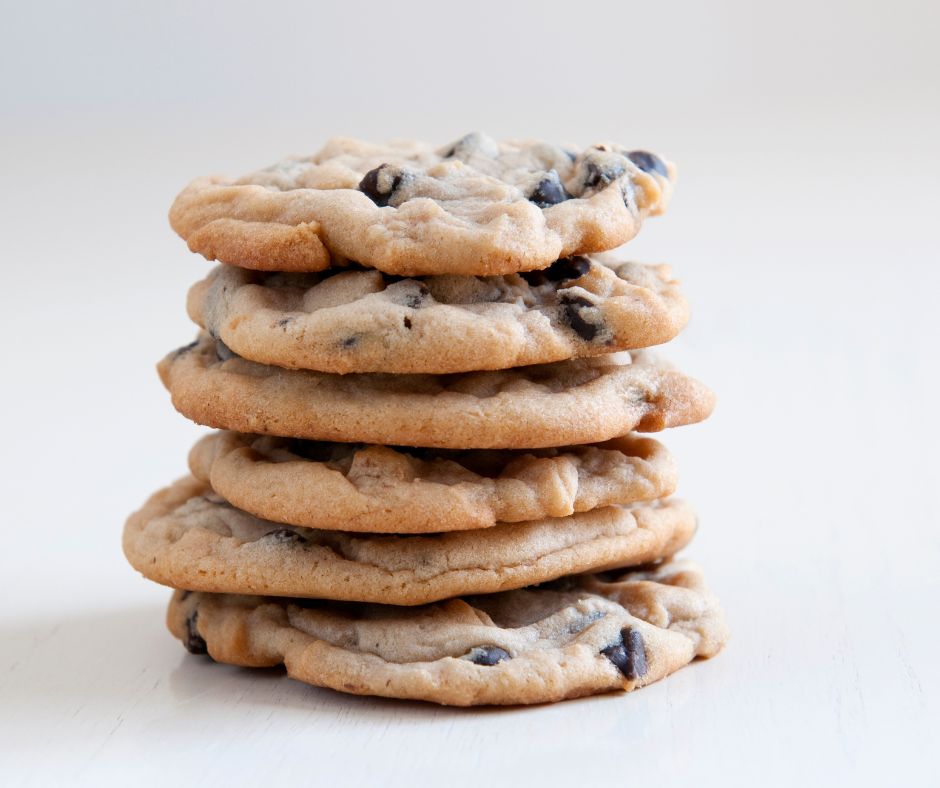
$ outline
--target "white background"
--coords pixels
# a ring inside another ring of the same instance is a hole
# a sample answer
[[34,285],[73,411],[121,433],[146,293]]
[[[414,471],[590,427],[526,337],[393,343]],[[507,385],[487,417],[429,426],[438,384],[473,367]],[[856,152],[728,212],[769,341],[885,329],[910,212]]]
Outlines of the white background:
[[[299,782],[406,785],[629,783],[663,785],[936,784],[940,777],[940,578],[937,325],[940,249],[940,6],[934,2],[499,3],[71,2],[4,3],[0,33],[0,254],[2,258],[3,427],[0,551],[0,784],[243,784]],[[627,248],[634,259],[673,264],[694,307],[693,320],[668,355],[717,391],[720,407],[707,423],[662,435],[681,463],[681,492],[698,506],[703,527],[685,554],[701,562],[725,605],[734,635],[727,651],[642,691],[528,709],[462,710],[346,696],[293,682],[279,670],[244,671],[189,657],[162,627],[168,591],[140,579],[124,562],[119,545],[123,519],[153,491],[185,472],[185,455],[201,431],[174,412],[152,365],[195,333],[184,312],[185,291],[210,267],[171,232],[164,216],[175,194],[195,175],[254,170],[290,153],[310,153],[336,133],[376,140],[406,135],[444,143],[477,128],[495,136],[591,143],[605,138],[660,152],[679,164],[678,192],[666,216],[651,220]]]

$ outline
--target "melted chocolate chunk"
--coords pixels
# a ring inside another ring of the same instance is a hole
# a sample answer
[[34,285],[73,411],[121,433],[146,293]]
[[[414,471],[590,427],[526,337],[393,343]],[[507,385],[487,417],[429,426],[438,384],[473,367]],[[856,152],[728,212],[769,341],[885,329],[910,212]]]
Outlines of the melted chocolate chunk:
[[423,304],[430,292],[426,286],[421,284],[416,293],[409,293],[403,300],[402,305],[415,309],[420,308]]
[[627,153],[626,156],[638,167],[645,172],[652,174],[654,172],[668,178],[668,171],[664,162],[656,155],[646,151],[638,150]]
[[184,642],[184,646],[190,653],[199,655],[208,654],[207,644],[205,640],[199,633],[197,628],[198,608],[186,619],[187,638]]
[[621,630],[621,644],[609,646],[599,652],[605,656],[618,668],[625,678],[632,681],[646,674],[648,666],[644,644],[641,635],[630,627],[626,627]]
[[586,307],[595,307],[594,303],[584,297],[571,294],[563,294],[558,301],[564,306],[563,312],[565,320],[578,335],[587,341],[593,340],[598,332],[598,326],[585,320],[581,315],[580,310]]
[[495,646],[486,645],[475,648],[471,653],[471,661],[475,664],[483,666],[492,666],[497,664],[502,661],[511,659],[510,654],[503,649]]
[[299,544],[304,543],[308,540],[290,529],[278,529],[265,534],[264,539],[280,544]]
[[382,185],[380,185],[380,176],[383,170],[390,165],[384,164],[368,172],[359,183],[358,189],[365,194],[379,207],[386,207],[397,188],[401,185],[404,176],[400,173],[394,175],[389,184],[387,178],[382,178]]
[[600,156],[595,155],[585,158],[582,162],[582,180],[586,191],[601,185],[605,186],[622,176],[626,169],[622,157],[611,154]]
[[339,344],[341,349],[350,349],[354,347],[358,344],[359,340],[359,335],[352,335],[341,340]]
[[530,285],[539,286],[549,282],[560,282],[565,280],[578,278],[588,273],[591,268],[591,261],[585,256],[572,256],[558,260],[546,269],[526,272],[520,274]]
[[293,316],[288,315],[278,319],[275,325],[276,328],[283,328],[294,320]]
[[556,171],[552,170],[539,182],[527,197],[531,201],[543,209],[555,204],[560,203],[571,198],[571,196],[562,184]]

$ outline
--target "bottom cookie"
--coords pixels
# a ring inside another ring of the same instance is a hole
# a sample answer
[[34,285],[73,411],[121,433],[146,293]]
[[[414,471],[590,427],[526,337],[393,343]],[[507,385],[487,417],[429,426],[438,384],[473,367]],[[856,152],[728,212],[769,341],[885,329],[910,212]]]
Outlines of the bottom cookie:
[[729,636],[724,614],[714,594],[706,588],[700,567],[688,560],[671,560],[650,569],[574,576],[525,589],[459,598],[417,607],[177,591],[171,600],[167,621],[170,630],[192,653],[207,653],[216,661],[250,667],[269,667],[283,663],[292,678],[354,694],[425,700],[448,705],[529,704],[556,701],[618,689],[631,690],[645,686],[679,669],[697,657],[711,657],[723,648]]

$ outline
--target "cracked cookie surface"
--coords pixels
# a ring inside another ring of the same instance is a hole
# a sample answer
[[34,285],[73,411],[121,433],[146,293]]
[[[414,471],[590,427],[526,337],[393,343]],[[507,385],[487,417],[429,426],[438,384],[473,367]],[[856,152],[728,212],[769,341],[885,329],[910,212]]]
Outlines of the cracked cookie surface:
[[706,586],[700,567],[688,560],[674,560],[646,570],[572,577],[539,587],[456,599],[419,607],[339,603],[176,591],[167,614],[168,629],[193,653],[209,654],[216,661],[251,667],[286,666],[289,676],[315,685],[355,694],[425,700],[449,705],[526,704],[555,701],[619,689],[633,690],[657,681],[696,658],[716,655],[730,639],[725,617],[717,598]]
[[611,250],[636,235],[644,218],[664,211],[673,191],[674,165],[647,151],[632,151],[616,143],[599,143],[583,150],[567,150],[541,141],[499,142],[476,132],[440,149],[407,139],[379,145],[338,137],[313,156],[291,158],[238,179],[227,176],[198,177],[174,200],[169,222],[192,250],[210,259],[247,268],[275,271],[318,271],[349,260],[390,273],[410,276],[426,274],[498,275],[545,268],[560,257]]
[[204,436],[193,448],[189,457],[190,472],[233,505],[265,519],[313,528],[376,533],[424,533],[487,528],[499,523],[563,516],[604,506],[664,498],[674,492],[678,475],[676,462],[662,443],[630,434],[598,445],[536,450],[440,450],[343,443],[320,442],[223,431]]
[[487,529],[424,535],[375,535],[303,528],[267,521],[231,506],[204,484],[190,477],[156,493],[125,525],[123,546],[130,564],[149,579],[177,588],[224,593],[242,593],[417,605],[467,593],[489,593],[543,582],[574,572],[596,571],[657,560],[677,551],[691,540],[697,524],[693,508],[683,500],[605,507],[567,517],[497,525]]
[[657,345],[673,339],[687,323],[690,307],[667,265],[649,266],[598,256],[561,259],[544,271],[488,277],[447,275],[402,279],[373,270],[330,269],[322,274],[268,273],[221,265],[190,289],[187,305],[190,318],[241,356],[265,364],[332,372],[447,373],[510,368]]
[[[235,355],[224,345],[203,332],[195,342],[169,354],[157,368],[177,410],[198,424],[227,430],[320,440],[445,448],[539,448],[601,442],[633,431],[651,432],[704,420],[716,404],[714,395],[705,385],[678,372],[648,363],[621,364],[610,355],[514,369],[443,375],[405,375],[370,373],[341,375],[307,370],[290,370],[249,361]],[[634,358],[644,362],[649,355],[640,350]]]

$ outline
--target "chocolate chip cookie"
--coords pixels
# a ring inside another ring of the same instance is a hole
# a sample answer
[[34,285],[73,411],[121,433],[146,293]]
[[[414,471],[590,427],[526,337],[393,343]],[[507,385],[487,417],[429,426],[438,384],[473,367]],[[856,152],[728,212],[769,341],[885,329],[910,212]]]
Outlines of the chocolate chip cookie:
[[187,307],[191,318],[239,355],[261,363],[331,372],[448,373],[509,368],[650,346],[670,341],[688,322],[689,306],[667,265],[652,266],[577,256],[561,260],[542,271],[487,277],[445,275],[403,279],[371,269],[332,268],[322,273],[293,274],[261,272],[221,265],[190,290]]
[[583,150],[567,149],[539,141],[499,142],[476,132],[440,148],[408,140],[379,145],[336,137],[314,156],[291,158],[238,179],[227,176],[198,177],[176,198],[170,213],[171,225],[195,253],[242,267],[274,271],[318,271],[349,260],[399,276],[454,274],[489,276],[546,268],[559,258],[614,249],[636,235],[644,217],[664,212],[672,193],[675,167],[655,154],[601,142]]
[[189,465],[194,476],[237,507],[268,520],[313,528],[378,533],[422,533],[487,528],[499,522],[514,522],[564,516],[608,505],[654,500],[672,494],[678,478],[676,462],[662,443],[630,434],[599,445],[536,450],[447,450],[313,441],[221,431],[203,437],[190,452]]
[[717,654],[730,638],[724,615],[716,596],[706,587],[700,567],[689,561],[669,561],[648,570],[573,577],[538,587],[455,599],[418,607],[297,600],[177,591],[168,609],[167,626],[191,653],[208,654],[216,661],[251,667],[269,667],[283,663],[292,678],[354,694],[425,700],[449,705],[526,704],[555,701],[619,689],[630,691],[651,684],[697,658]]
[[443,448],[537,448],[595,443],[635,431],[651,432],[704,420],[714,408],[714,395],[706,386],[673,370],[646,364],[623,364],[608,356],[498,371],[473,372],[451,375],[403,375],[372,373],[342,375],[306,370],[289,370],[242,359],[204,332],[195,342],[168,355],[157,367],[178,411],[199,424],[230,430],[318,440]]
[[570,573],[601,570],[653,561],[674,553],[690,540],[697,525],[693,508],[682,500],[605,507],[564,517],[517,523],[503,523],[483,530],[424,535],[371,535],[289,526],[259,518],[233,507],[198,480],[189,477],[154,495],[125,525],[123,547],[130,564],[147,578],[176,588],[225,593],[242,593],[417,605],[467,593],[490,593],[551,580]]

